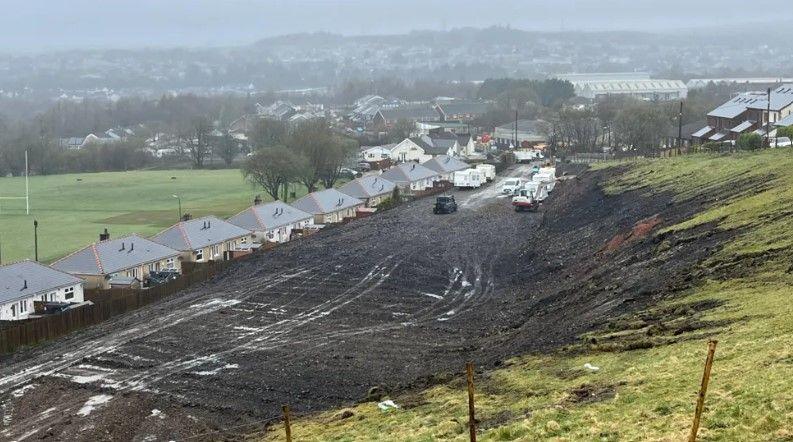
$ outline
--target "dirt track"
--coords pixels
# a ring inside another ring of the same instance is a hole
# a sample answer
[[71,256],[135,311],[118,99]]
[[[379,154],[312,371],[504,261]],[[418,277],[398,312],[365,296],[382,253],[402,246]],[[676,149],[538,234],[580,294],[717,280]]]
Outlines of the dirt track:
[[[363,399],[374,385],[387,390],[421,385],[433,374],[458,370],[467,358],[486,366],[514,354],[562,345],[614,314],[639,307],[662,295],[675,277],[646,278],[649,271],[676,274],[703,256],[672,249],[666,258],[651,265],[603,258],[598,251],[607,240],[645,216],[668,209],[663,197],[633,205],[640,197],[604,198],[596,184],[598,177],[588,174],[582,179],[561,183],[540,213],[515,214],[505,199],[490,198],[492,189],[456,193],[463,209],[452,215],[432,216],[431,199],[420,200],[370,218],[324,231],[308,240],[283,246],[188,292],[60,340],[5,358],[0,366],[0,410],[3,416],[0,439],[52,437],[56,440],[170,440],[216,432],[199,439],[229,438],[261,428],[267,419],[278,416],[281,403],[289,403],[300,413]],[[626,257],[650,253],[639,241],[622,252]],[[607,281],[617,274],[619,282]]]

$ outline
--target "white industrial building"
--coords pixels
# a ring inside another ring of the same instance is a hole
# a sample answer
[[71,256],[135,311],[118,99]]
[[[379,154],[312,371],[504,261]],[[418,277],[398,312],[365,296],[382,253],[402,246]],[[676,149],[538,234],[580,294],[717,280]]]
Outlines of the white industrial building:
[[666,101],[686,98],[688,89],[685,83],[679,80],[659,79],[650,78],[649,73],[633,72],[626,73],[600,73],[566,74],[555,75],[555,78],[568,81],[573,84],[577,96],[589,99],[596,99],[600,97],[611,95],[627,95],[646,100],[657,100]]

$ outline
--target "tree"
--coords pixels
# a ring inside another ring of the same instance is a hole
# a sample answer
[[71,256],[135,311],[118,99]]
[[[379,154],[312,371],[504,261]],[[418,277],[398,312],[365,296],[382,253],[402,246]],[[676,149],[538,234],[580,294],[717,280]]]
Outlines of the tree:
[[738,138],[736,142],[736,148],[744,150],[756,150],[762,148],[763,144],[763,139],[761,135],[751,132],[753,133],[747,133],[741,134]]
[[288,129],[287,124],[281,121],[269,119],[260,119],[255,123],[250,136],[250,142],[254,149],[258,149],[280,145],[283,145],[288,134]]
[[305,158],[282,146],[277,146],[257,150],[247,158],[242,167],[241,171],[246,180],[253,184],[261,187],[275,200],[279,200],[279,191],[288,184],[296,181],[306,167]]
[[349,151],[350,147],[349,143],[343,143],[330,129],[324,119],[316,119],[300,123],[291,133],[287,139],[286,145],[290,150],[303,156],[307,162],[307,166],[301,170],[298,180],[307,187],[309,192],[315,191],[317,183],[322,180],[324,184],[333,183],[338,178],[338,174]]
[[210,153],[210,136],[212,129],[208,118],[204,117],[198,117],[193,120],[192,125],[192,130],[188,145],[190,148],[190,154],[195,168],[203,168],[206,159]]
[[600,123],[592,110],[586,109],[581,110],[569,108],[559,112],[560,128],[562,137],[566,140],[566,145],[571,149],[582,152],[593,152],[596,150],[598,138],[600,133]]
[[781,127],[777,129],[777,137],[786,137],[792,140],[793,140],[793,126],[788,126],[784,127]]
[[671,119],[662,106],[655,103],[636,102],[623,108],[618,114],[614,124],[614,130],[618,143],[632,150],[642,150],[648,152],[659,147],[661,139],[671,125]]
[[399,142],[409,137],[415,129],[416,125],[413,121],[405,119],[399,119],[389,131],[388,134],[388,138],[393,142]]
[[235,157],[240,151],[239,145],[236,139],[229,133],[225,133],[220,139],[215,147],[215,153],[224,161],[227,166],[231,166]]

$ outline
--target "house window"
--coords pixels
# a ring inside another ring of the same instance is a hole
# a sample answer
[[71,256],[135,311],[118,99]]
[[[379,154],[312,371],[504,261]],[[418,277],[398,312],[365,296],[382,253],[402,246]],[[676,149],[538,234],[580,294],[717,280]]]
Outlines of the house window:
[[247,237],[242,237],[240,241],[242,245],[243,244],[247,244]]
[[138,276],[138,268],[134,268],[126,272],[128,277],[137,278]]
[[154,263],[150,263],[148,266],[149,273],[150,272],[155,272],[160,270],[160,263],[158,262]]
[[20,313],[25,313],[27,310],[27,301],[25,300],[19,301]]
[[211,248],[212,258],[216,257],[220,255],[220,249],[221,251],[220,245],[213,245]]
[[68,287],[70,288],[66,288],[64,292],[65,298],[66,299],[73,299],[74,297],[74,287]]
[[203,261],[203,249],[199,249],[201,250],[196,251],[196,261]]
[[169,269],[174,269],[175,267],[175,258],[168,258],[166,261],[166,267]]
[[16,304],[12,304],[10,310],[11,308],[11,315],[12,317],[16,317],[17,315],[17,306]]

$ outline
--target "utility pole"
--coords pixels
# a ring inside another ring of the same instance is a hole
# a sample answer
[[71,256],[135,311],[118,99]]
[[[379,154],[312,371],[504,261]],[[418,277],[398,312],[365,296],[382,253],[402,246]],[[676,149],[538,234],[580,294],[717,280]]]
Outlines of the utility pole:
[[515,149],[518,149],[518,114],[517,103],[516,101],[515,118],[515,124],[514,139],[514,143]]
[[178,221],[181,222],[182,220],[182,216],[181,199],[179,195],[173,194],[172,197],[177,199],[178,201],[178,211],[179,217]]
[[30,215],[29,198],[29,171],[28,156],[28,152],[26,149],[25,154],[25,177],[26,197],[25,196],[26,203],[26,215]]
[[680,108],[678,118],[678,141],[677,146],[678,148],[682,148],[682,129],[683,107],[683,101],[681,101],[680,104]]
[[35,219],[33,223],[34,227],[34,258],[37,263],[38,261],[38,239],[37,235],[38,221],[36,220]]
[[767,99],[766,132],[766,146],[770,148],[770,120],[771,98],[771,89],[770,86],[767,90]]

